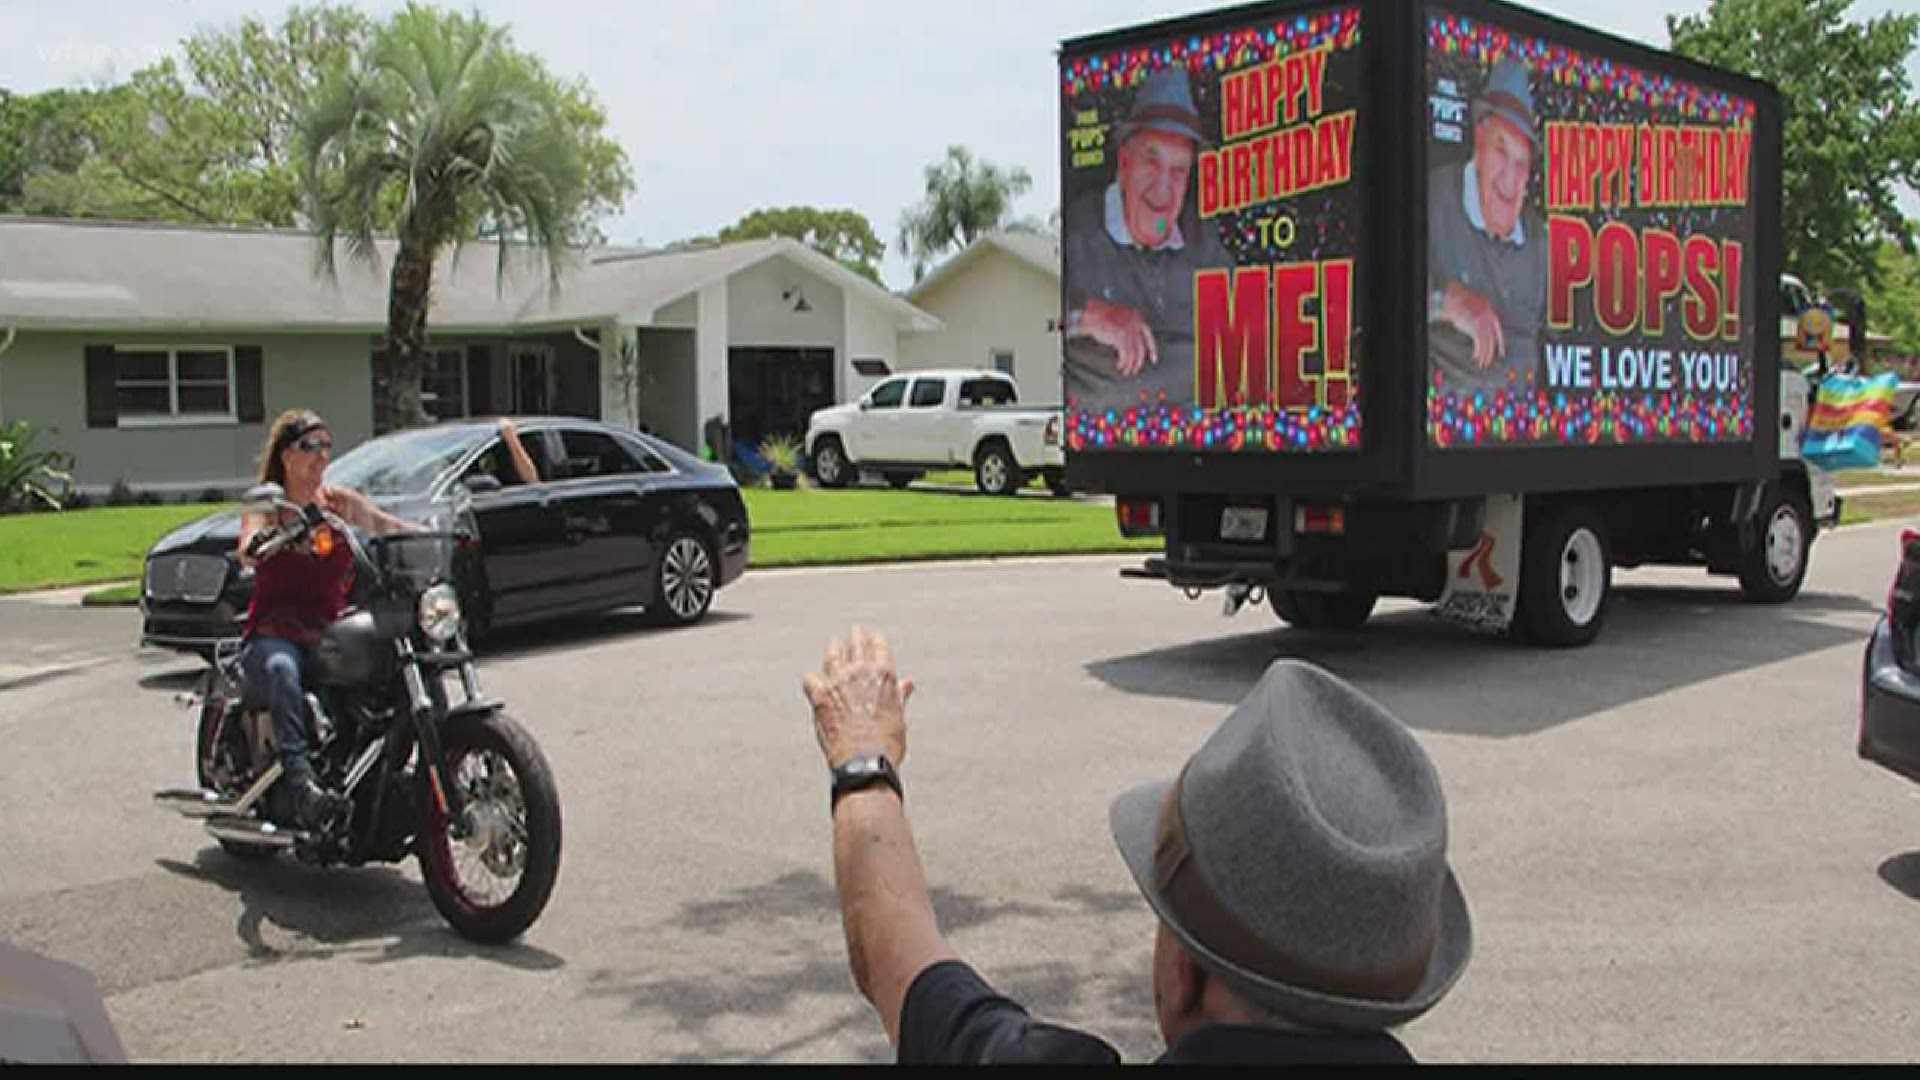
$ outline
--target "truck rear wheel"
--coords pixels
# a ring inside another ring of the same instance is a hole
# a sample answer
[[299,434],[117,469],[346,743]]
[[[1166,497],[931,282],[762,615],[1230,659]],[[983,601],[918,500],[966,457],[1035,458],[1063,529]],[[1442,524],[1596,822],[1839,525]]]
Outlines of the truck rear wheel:
[[1515,629],[1536,644],[1553,647],[1581,647],[1595,640],[1603,623],[1611,589],[1611,554],[1605,527],[1599,516],[1585,504],[1571,503],[1549,508],[1536,518],[1530,516],[1525,530]]
[[1269,603],[1275,614],[1290,625],[1303,630],[1357,630],[1367,622],[1377,602],[1377,595],[1373,593],[1324,593],[1293,591],[1269,591]]
[[1784,489],[1779,483],[1769,483],[1761,507],[1743,531],[1743,548],[1739,578],[1744,598],[1757,603],[1784,603],[1794,598],[1800,590],[1806,572],[1813,531],[1810,506],[1805,496],[1796,490]]
[[816,446],[812,456],[812,463],[815,481],[822,487],[837,488],[847,485],[852,471],[840,441],[836,437],[826,436]]
[[1025,481],[1025,477],[1010,451],[1004,444],[994,443],[980,450],[976,459],[975,470],[977,486],[982,493],[995,496],[1015,494]]

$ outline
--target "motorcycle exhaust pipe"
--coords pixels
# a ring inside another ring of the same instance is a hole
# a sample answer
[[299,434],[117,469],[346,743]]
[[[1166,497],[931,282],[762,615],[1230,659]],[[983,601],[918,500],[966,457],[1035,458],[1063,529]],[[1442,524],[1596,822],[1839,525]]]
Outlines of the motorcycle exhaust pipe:
[[163,807],[174,810],[187,817],[194,818],[206,818],[221,814],[234,814],[237,803],[227,799],[214,792],[196,788],[176,788],[155,793],[154,800]]
[[206,831],[216,839],[281,848],[292,847],[304,834],[256,819],[220,815],[209,818],[205,824]]
[[244,816],[283,774],[284,765],[277,760],[238,800],[230,800],[215,792],[197,788],[174,788],[155,793],[154,798],[158,804],[192,818],[208,818],[218,815]]

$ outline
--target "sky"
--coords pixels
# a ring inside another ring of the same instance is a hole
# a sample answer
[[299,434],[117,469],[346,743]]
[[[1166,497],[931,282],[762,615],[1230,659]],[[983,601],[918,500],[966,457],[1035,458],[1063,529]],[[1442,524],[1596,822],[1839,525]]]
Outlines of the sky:
[[[998,165],[1026,167],[1034,187],[1015,207],[1016,216],[1045,216],[1058,203],[1055,50],[1062,39],[1223,5],[1169,0],[973,0],[966,4],[890,0],[479,0],[450,6],[476,8],[561,76],[585,78],[607,108],[610,135],[626,148],[637,184],[623,211],[601,225],[610,242],[655,246],[717,231],[755,208],[794,205],[850,208],[865,214],[889,248],[881,272],[894,289],[911,285],[911,270],[896,248],[899,218],[923,193],[923,170],[955,143]],[[0,0],[0,85],[20,93],[113,82],[166,55],[197,28],[229,25],[251,15],[275,24],[290,5],[282,0]],[[1666,13],[1698,14],[1707,0],[1532,0],[1528,7],[1663,48]],[[1858,0],[1856,19],[1907,8],[1914,0]],[[356,6],[380,15],[401,6],[394,0],[357,0]],[[1909,61],[1909,82],[1920,89],[1919,55]],[[1920,198],[1909,197],[1906,209],[1920,217]]]

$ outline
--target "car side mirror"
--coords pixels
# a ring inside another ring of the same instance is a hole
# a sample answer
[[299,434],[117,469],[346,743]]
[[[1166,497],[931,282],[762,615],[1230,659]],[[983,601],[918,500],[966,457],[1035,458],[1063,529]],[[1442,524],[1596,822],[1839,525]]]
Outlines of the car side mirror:
[[862,411],[868,411],[871,407],[871,401],[868,399],[861,399],[858,403],[858,408]]
[[277,483],[267,482],[249,488],[242,496],[242,506],[249,513],[260,515],[272,513],[278,502],[284,500],[285,495],[283,487]]
[[503,485],[499,479],[491,474],[477,473],[462,480],[462,484],[469,493],[476,495],[486,494],[500,491]]

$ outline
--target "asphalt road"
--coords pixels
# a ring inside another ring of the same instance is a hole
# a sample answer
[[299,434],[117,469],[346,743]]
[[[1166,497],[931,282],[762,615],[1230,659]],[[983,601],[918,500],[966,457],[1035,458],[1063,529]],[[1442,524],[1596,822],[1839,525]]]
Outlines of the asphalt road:
[[[1679,570],[1624,573],[1605,638],[1581,652],[1538,652],[1444,627],[1414,605],[1389,605],[1362,636],[1312,635],[1281,629],[1264,609],[1221,620],[1217,595],[1191,604],[1163,586],[1117,579],[1118,558],[753,575],[723,593],[709,622],[682,632],[653,632],[626,615],[509,640],[484,661],[483,679],[537,735],[557,770],[568,828],[561,880],[549,911],[519,945],[483,950],[443,928],[410,865],[320,872],[283,859],[262,867],[231,862],[194,823],[154,809],[150,792],[190,781],[191,715],[170,704],[194,668],[131,648],[135,615],[125,610],[48,615],[48,628],[111,658],[67,675],[0,689],[0,936],[93,969],[131,1056],[146,1061],[885,1061],[884,1034],[848,976],[832,884],[825,778],[797,685],[831,635],[858,621],[885,630],[920,691],[912,704],[907,796],[944,931],[992,980],[1044,1016],[1097,1030],[1138,1060],[1158,1052],[1147,981],[1152,922],[1107,838],[1106,801],[1131,784],[1171,773],[1276,656],[1307,656],[1350,678],[1412,723],[1440,766],[1449,800],[1452,853],[1476,919],[1476,955],[1453,995],[1404,1034],[1422,1058],[1437,1061],[1913,1061],[1920,1052],[1920,791],[1854,758],[1859,655],[1895,560],[1895,524],[1850,528],[1821,540],[1806,594],[1781,609],[1742,605],[1728,584]],[[16,600],[0,616],[15,636],[34,615]]]

